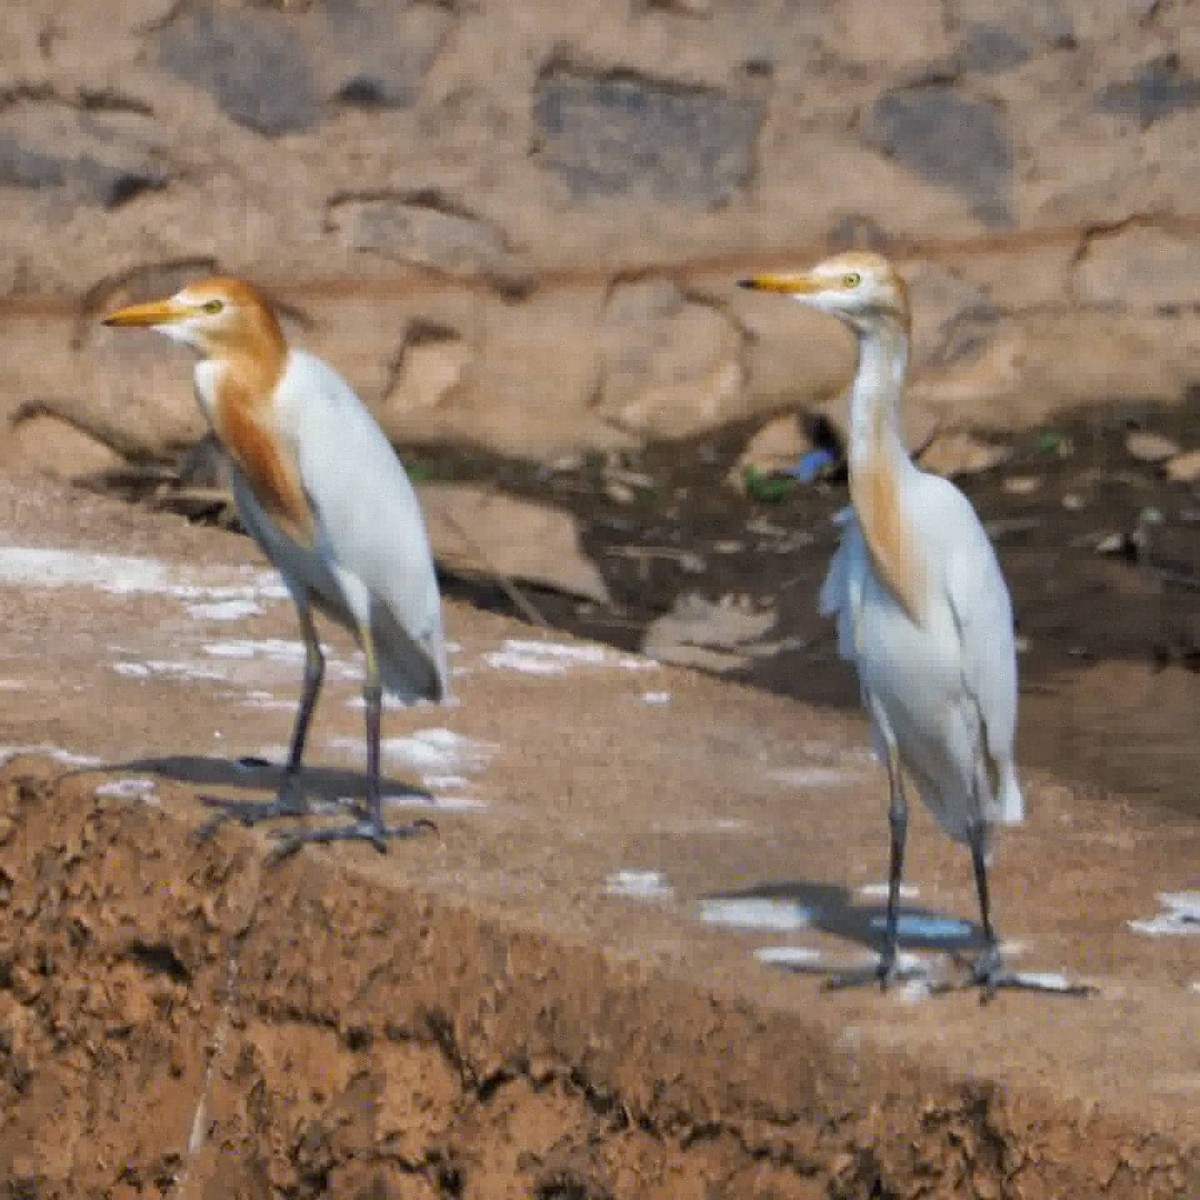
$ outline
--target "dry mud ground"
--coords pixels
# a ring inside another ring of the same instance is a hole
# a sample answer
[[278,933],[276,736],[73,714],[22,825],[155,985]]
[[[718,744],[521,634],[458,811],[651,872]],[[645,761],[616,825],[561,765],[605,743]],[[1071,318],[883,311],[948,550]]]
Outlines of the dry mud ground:
[[[1088,979],[1101,989],[1089,1000],[1006,993],[984,1009],[971,994],[823,993],[819,976],[780,969],[780,961],[822,968],[860,957],[876,940],[887,851],[881,776],[866,752],[862,721],[529,628],[455,602],[447,607],[458,705],[388,713],[386,755],[393,790],[422,785],[433,798],[398,801],[437,818],[438,832],[378,854],[366,847],[311,850],[271,867],[269,833],[228,828],[202,843],[198,792],[237,793],[272,779],[241,756],[280,761],[300,666],[289,606],[245,539],[48,485],[0,483],[0,730],[0,1194],[16,1197],[537,1197],[542,1200],[876,1197],[1194,1197],[1200,1193],[1200,966],[1184,893],[1196,890],[1200,827],[1185,813],[1066,786],[1027,770],[1030,822],[1003,835],[994,875],[999,921],[1015,965]],[[915,815],[905,925],[911,947],[937,976],[956,971],[947,951],[971,945],[974,904],[966,858]],[[337,637],[311,748],[311,787],[328,796],[361,794],[357,662]]]

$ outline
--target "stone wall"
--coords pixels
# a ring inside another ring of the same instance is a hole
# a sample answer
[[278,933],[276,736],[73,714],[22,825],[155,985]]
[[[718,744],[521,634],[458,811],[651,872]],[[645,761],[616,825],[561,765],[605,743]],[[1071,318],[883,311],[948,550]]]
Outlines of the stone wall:
[[952,423],[1007,426],[1039,422],[1057,408],[1122,399],[1173,402],[1193,380],[1199,334],[1193,299],[1200,257],[1199,28],[1182,0],[507,0],[111,0],[6,0],[0,52],[0,407],[10,420],[56,413],[127,452],[158,451],[200,433],[182,357],[156,341],[98,330],[92,318],[112,302],[148,295],[215,268],[259,279],[280,299],[298,336],[339,365],[401,439],[471,438],[513,453],[692,434],[733,417],[794,403],[834,404],[852,362],[842,331],[777,299],[740,295],[730,281],[748,268],[802,263],[836,245],[881,245],[905,262],[918,310],[915,406]]

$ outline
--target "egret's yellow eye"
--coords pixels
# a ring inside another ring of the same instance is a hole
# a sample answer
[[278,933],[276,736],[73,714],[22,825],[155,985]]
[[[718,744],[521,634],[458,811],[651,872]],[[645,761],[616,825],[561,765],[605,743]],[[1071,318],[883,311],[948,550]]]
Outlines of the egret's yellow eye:
[[857,272],[852,272],[843,276],[842,282],[843,288],[852,289],[858,286],[862,280],[861,274]]
[[207,314],[214,315],[219,313],[223,310],[224,306],[223,302],[218,299],[213,299],[206,302],[202,305],[202,311]]

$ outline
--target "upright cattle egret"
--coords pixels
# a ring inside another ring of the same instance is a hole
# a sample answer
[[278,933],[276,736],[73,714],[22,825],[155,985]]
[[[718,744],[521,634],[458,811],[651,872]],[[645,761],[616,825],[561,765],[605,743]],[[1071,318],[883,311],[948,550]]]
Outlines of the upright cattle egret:
[[878,964],[834,979],[841,986],[878,979],[884,988],[897,976],[897,917],[907,829],[903,768],[946,833],[971,849],[985,945],[967,980],[989,995],[999,986],[1039,987],[1039,978],[1005,972],[988,902],[987,860],[990,824],[1020,822],[1024,805],[1013,763],[1017,684],[1012,614],[1007,587],[987,534],[967,498],[949,480],[917,470],[905,450],[898,415],[908,364],[910,322],[906,286],[884,257],[848,251],[802,273],[761,275],[740,281],[742,287],[784,294],[846,322],[858,337],[858,364],[850,401],[849,474],[852,513],[819,598],[822,614],[836,614],[839,652],[855,664],[877,751],[886,763],[890,786],[891,849],[885,944]]
[[382,692],[439,701],[447,696],[447,679],[439,591],[422,515],[408,477],[381,429],[347,383],[324,361],[288,346],[275,314],[258,289],[236,279],[214,278],[187,286],[167,300],[125,307],[105,318],[105,325],[149,327],[200,352],[193,376],[201,407],[229,457],[235,498],[243,523],[282,576],[295,605],[306,647],[304,685],[282,782],[275,803],[260,805],[211,800],[248,824],[267,818],[305,815],[310,809],[297,780],[325,662],[313,618],[314,605],[355,634],[365,655],[365,698],[369,811],[350,825],[302,831],[287,841],[288,850],[302,843],[365,839],[383,851],[386,838],[408,836],[419,826],[383,824],[379,759]]

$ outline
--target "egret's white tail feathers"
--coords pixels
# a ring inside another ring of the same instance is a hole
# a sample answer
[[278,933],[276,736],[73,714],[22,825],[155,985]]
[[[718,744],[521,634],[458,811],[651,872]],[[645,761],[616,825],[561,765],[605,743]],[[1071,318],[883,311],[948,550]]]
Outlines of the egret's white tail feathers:
[[986,814],[989,821],[998,824],[1013,825],[1022,823],[1024,816],[1024,799],[1013,767],[1009,762],[1002,774],[998,793],[993,802],[993,811]]

